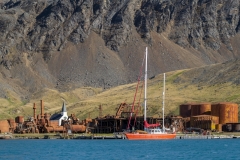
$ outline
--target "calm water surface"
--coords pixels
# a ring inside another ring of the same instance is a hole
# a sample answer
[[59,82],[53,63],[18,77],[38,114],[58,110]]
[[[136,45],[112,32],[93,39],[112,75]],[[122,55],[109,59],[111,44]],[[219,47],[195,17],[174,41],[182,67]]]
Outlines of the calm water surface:
[[0,159],[28,160],[41,159],[84,159],[88,160],[95,159],[125,160],[151,159],[156,160],[160,159],[169,160],[176,160],[180,159],[184,160],[188,159],[201,160],[201,159],[208,160],[225,160],[227,159],[240,160],[240,139],[220,139],[186,140],[172,140],[150,141],[139,141],[117,140],[47,140],[41,140],[38,139],[34,140],[0,140]]

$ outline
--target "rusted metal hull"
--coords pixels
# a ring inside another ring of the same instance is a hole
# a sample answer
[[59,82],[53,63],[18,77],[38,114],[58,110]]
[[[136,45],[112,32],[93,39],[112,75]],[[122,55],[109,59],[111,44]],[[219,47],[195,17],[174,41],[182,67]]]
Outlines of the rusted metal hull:
[[127,139],[130,140],[160,140],[173,139],[177,136],[176,135],[175,133],[171,134],[172,133],[155,134],[147,134],[131,133],[125,133]]

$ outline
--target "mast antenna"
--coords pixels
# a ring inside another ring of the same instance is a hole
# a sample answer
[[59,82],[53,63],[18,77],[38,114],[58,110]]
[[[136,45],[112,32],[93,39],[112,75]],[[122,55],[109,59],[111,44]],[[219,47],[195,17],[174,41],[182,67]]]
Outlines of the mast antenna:
[[[148,53],[148,49],[146,46],[146,52],[145,61],[146,59],[145,64],[145,80],[144,95],[144,122],[146,122],[146,116],[147,102],[147,61]],[[146,127],[144,127],[145,132],[146,131]]]
[[163,128],[162,126],[163,132],[165,132],[165,128],[164,121],[165,117],[164,116],[164,112],[165,98],[165,74],[164,72],[163,85],[163,100],[162,104],[163,118]]

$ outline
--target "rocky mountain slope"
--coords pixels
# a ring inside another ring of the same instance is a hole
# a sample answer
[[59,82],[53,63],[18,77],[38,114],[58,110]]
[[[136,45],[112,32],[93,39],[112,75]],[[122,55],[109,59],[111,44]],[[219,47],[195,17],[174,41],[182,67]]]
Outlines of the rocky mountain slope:
[[239,26],[239,0],[123,0],[18,0],[0,0],[0,73],[0,97],[7,98],[9,93],[18,95],[23,100],[30,100],[33,93],[37,92],[44,88],[51,88],[66,92],[82,86],[87,86],[107,88],[136,81],[142,61],[145,47],[149,46],[149,73],[151,77],[163,72],[196,67],[222,62],[240,57]]

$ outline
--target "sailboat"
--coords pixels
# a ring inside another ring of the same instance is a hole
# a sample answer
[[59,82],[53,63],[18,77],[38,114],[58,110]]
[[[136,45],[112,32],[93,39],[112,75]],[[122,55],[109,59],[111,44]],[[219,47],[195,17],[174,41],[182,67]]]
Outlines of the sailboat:
[[163,113],[163,123],[162,128],[158,127],[161,125],[159,123],[155,124],[148,124],[147,119],[146,121],[147,116],[146,112],[147,104],[147,61],[148,49],[146,46],[145,59],[145,75],[144,94],[144,131],[142,132],[126,132],[125,135],[128,140],[160,140],[169,139],[173,139],[176,137],[176,133],[173,132],[173,133],[166,132],[164,125],[164,107],[165,89],[165,74],[164,72],[164,76],[163,95],[163,109],[162,107]]

